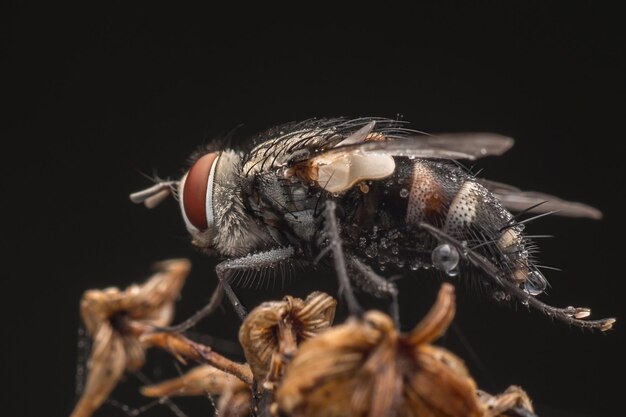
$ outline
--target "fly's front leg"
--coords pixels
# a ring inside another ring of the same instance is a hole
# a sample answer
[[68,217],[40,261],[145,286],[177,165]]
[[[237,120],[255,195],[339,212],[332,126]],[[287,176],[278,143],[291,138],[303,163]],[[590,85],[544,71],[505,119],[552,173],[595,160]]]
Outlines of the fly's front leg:
[[328,245],[318,256],[315,261],[316,262],[329,252],[332,252],[334,265],[339,281],[339,293],[345,297],[350,313],[360,315],[363,311],[355,296],[347,271],[346,265],[339,228],[339,224],[336,217],[336,205],[333,201],[329,200],[325,204],[325,208],[323,212],[324,220],[322,237],[328,240]]
[[295,252],[293,247],[285,247],[248,255],[244,257],[223,261],[216,266],[216,271],[220,286],[230,301],[242,321],[246,316],[246,311],[234,292],[229,282],[230,275],[232,272],[245,270],[266,268],[275,266],[280,263],[293,258]]
[[216,266],[216,272],[218,279],[218,284],[209,302],[192,316],[178,325],[161,329],[165,331],[180,333],[185,331],[194,326],[204,318],[211,314],[221,303],[224,293],[226,294],[241,319],[245,318],[246,312],[232,289],[228,279],[231,272],[240,270],[255,269],[270,267],[293,257],[294,253],[293,247],[285,247],[249,255],[245,257],[223,261]]
[[394,321],[395,325],[399,328],[399,314],[398,293],[397,286],[383,277],[377,274],[368,266],[355,257],[349,257],[350,270],[354,273],[354,282],[362,290],[371,294],[376,297],[381,298],[386,297],[391,299],[390,313]]

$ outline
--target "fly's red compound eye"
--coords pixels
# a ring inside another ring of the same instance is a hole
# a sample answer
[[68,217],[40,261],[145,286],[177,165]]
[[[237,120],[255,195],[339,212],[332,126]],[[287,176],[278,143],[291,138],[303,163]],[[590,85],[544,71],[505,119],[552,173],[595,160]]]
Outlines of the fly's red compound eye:
[[181,182],[180,193],[180,202],[183,215],[188,228],[191,230],[195,229],[203,231],[213,224],[213,213],[212,196],[214,175],[218,158],[218,153],[209,153],[198,159],[192,166]]

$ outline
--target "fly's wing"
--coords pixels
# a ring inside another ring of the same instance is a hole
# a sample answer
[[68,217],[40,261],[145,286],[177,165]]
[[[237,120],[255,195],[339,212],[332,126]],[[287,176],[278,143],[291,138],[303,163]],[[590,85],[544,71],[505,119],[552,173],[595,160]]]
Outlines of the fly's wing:
[[516,187],[503,183],[482,179],[476,179],[497,197],[504,207],[514,212],[526,211],[530,212],[541,213],[554,212],[559,215],[571,217],[581,217],[595,219],[602,219],[602,213],[598,209],[582,203],[569,201],[548,194],[531,191],[523,191]]
[[[393,156],[450,159],[474,159],[489,155],[500,155],[512,146],[513,140],[503,136],[492,134],[456,134],[436,136],[416,135],[404,137],[391,137],[375,132],[366,133],[359,131],[330,148],[319,151],[314,155],[292,163],[301,176],[308,180],[316,181],[319,186],[330,192],[341,193],[360,181],[382,179],[394,173],[396,165]],[[353,136],[358,136],[359,140],[355,140]]]
[[[403,156],[421,158],[464,159],[472,160],[491,155],[501,155],[513,145],[513,140],[507,137],[486,133],[448,134],[434,136],[406,128],[405,123],[393,120],[380,118],[362,118],[353,120],[339,119],[316,120],[300,123],[283,128],[279,127],[267,134],[251,151],[244,162],[243,173],[248,176],[290,166],[325,166],[331,161],[341,159],[348,155],[358,155],[363,158]],[[382,160],[372,159],[374,163]]]
[[514,141],[510,137],[490,133],[466,133],[462,134],[425,135],[425,134],[402,137],[387,136],[381,139],[374,138],[359,143],[345,144],[341,143],[337,146],[323,151],[312,158],[332,158],[336,156],[348,154],[375,155],[400,156],[420,158],[463,159],[473,160],[490,155],[501,155],[513,146]]

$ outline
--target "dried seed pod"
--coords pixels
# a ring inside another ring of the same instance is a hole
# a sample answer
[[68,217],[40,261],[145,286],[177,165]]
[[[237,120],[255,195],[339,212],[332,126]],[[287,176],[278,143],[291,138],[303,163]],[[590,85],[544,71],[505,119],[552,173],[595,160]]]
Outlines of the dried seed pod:
[[141,367],[145,361],[144,352],[146,346],[138,338],[145,330],[154,326],[164,326],[170,323],[173,316],[173,307],[190,269],[190,261],[183,259],[167,261],[157,264],[158,272],[141,285],[133,285],[122,291],[116,288],[85,291],[81,301],[81,316],[89,334],[93,339],[93,345],[87,367],[88,372],[85,388],[70,417],[88,417],[105,401],[125,370],[135,370]]
[[452,285],[444,284],[439,293],[438,300],[426,317],[408,335],[398,334],[389,316],[375,311],[367,312],[362,319],[352,319],[343,325],[337,326],[303,343],[292,361],[287,365],[283,379],[276,393],[276,402],[272,408],[272,412],[288,416],[326,417],[341,416],[381,416],[484,417],[494,415],[488,413],[489,407],[476,393],[476,385],[461,360],[447,350],[428,344],[443,333],[454,316],[454,295]]
[[193,369],[181,376],[153,385],[144,387],[140,390],[144,396],[153,397],[194,396],[216,395],[220,397],[218,403],[218,415],[226,417],[247,416],[251,413],[251,393],[250,386],[239,379],[210,365],[203,365]]
[[251,311],[240,328],[239,339],[244,351],[245,356],[251,368],[255,378],[265,390],[272,390],[275,382],[281,378],[283,364],[289,361],[296,351],[299,343],[314,336],[331,325],[335,315],[336,300],[323,292],[314,292],[304,300],[287,295],[282,301],[266,302]]

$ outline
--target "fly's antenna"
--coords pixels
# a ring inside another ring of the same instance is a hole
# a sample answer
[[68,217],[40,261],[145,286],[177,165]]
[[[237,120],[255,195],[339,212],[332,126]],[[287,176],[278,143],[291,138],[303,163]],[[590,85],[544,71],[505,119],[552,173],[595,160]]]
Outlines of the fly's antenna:
[[157,182],[156,184],[146,189],[130,194],[130,200],[136,204],[144,204],[147,208],[151,209],[156,207],[168,197],[171,195],[176,195],[176,191],[178,187],[179,181],[166,180]]

